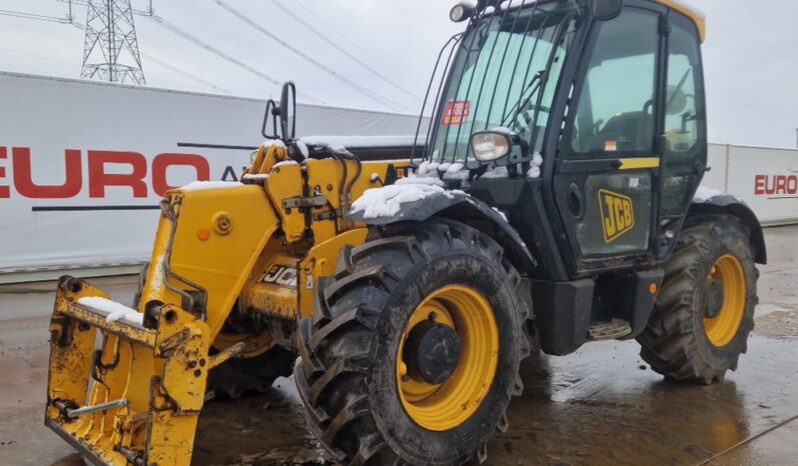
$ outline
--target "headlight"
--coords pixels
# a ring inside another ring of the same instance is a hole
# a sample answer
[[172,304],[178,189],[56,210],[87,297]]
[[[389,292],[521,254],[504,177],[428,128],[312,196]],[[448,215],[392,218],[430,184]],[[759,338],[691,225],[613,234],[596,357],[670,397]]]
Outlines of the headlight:
[[474,133],[471,137],[471,145],[474,156],[479,162],[491,162],[502,158],[510,154],[512,144],[508,134],[490,131]]
[[462,1],[451,9],[450,14],[450,19],[454,22],[460,22],[466,19],[472,15],[475,8],[474,2],[469,1]]

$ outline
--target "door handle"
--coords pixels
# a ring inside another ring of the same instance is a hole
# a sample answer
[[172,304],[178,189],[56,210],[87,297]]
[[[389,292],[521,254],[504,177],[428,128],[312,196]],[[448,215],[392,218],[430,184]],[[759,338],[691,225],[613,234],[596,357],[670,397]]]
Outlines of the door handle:
[[571,183],[569,187],[568,196],[567,202],[570,210],[573,215],[578,218],[582,216],[583,214],[584,207],[582,189],[575,183]]

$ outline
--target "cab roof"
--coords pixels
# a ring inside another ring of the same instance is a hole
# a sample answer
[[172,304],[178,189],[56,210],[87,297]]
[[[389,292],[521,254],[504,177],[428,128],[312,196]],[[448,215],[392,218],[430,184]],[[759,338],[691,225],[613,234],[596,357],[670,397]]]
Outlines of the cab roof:
[[656,2],[681,13],[690,18],[695,24],[697,28],[701,42],[704,42],[706,35],[706,18],[702,13],[695,9],[688,6],[680,0],[655,0]]
[[[649,0],[683,14],[693,21],[698,31],[700,41],[703,43],[706,36],[706,19],[703,13],[694,8],[687,5],[681,0]],[[512,8],[535,4],[538,0],[506,0],[503,4],[502,8]]]

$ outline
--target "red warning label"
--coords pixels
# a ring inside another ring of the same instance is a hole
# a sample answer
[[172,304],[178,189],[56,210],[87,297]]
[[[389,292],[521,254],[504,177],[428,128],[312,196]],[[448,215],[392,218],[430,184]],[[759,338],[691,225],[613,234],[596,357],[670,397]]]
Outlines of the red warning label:
[[443,120],[443,125],[452,126],[460,126],[464,124],[470,113],[470,101],[452,101],[447,104]]

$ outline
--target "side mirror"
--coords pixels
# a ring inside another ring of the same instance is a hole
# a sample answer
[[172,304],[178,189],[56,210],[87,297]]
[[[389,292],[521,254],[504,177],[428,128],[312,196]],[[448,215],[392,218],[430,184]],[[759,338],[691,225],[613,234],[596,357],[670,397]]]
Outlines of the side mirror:
[[480,131],[472,134],[471,139],[471,147],[475,158],[480,162],[493,162],[509,155],[512,149],[511,135],[506,133],[494,131]]
[[296,91],[295,84],[289,81],[285,83],[282,89],[279,112],[282,136],[283,139],[294,139],[296,132],[295,118],[296,112]]
[[[274,100],[270,99],[267,102],[262,127],[262,135],[268,139],[279,139],[279,135],[277,133],[277,119],[279,116],[279,111]],[[271,133],[268,132],[271,125]]]
[[624,0],[594,0],[592,3],[592,11],[594,19],[601,21],[608,21],[616,18],[623,12]]

